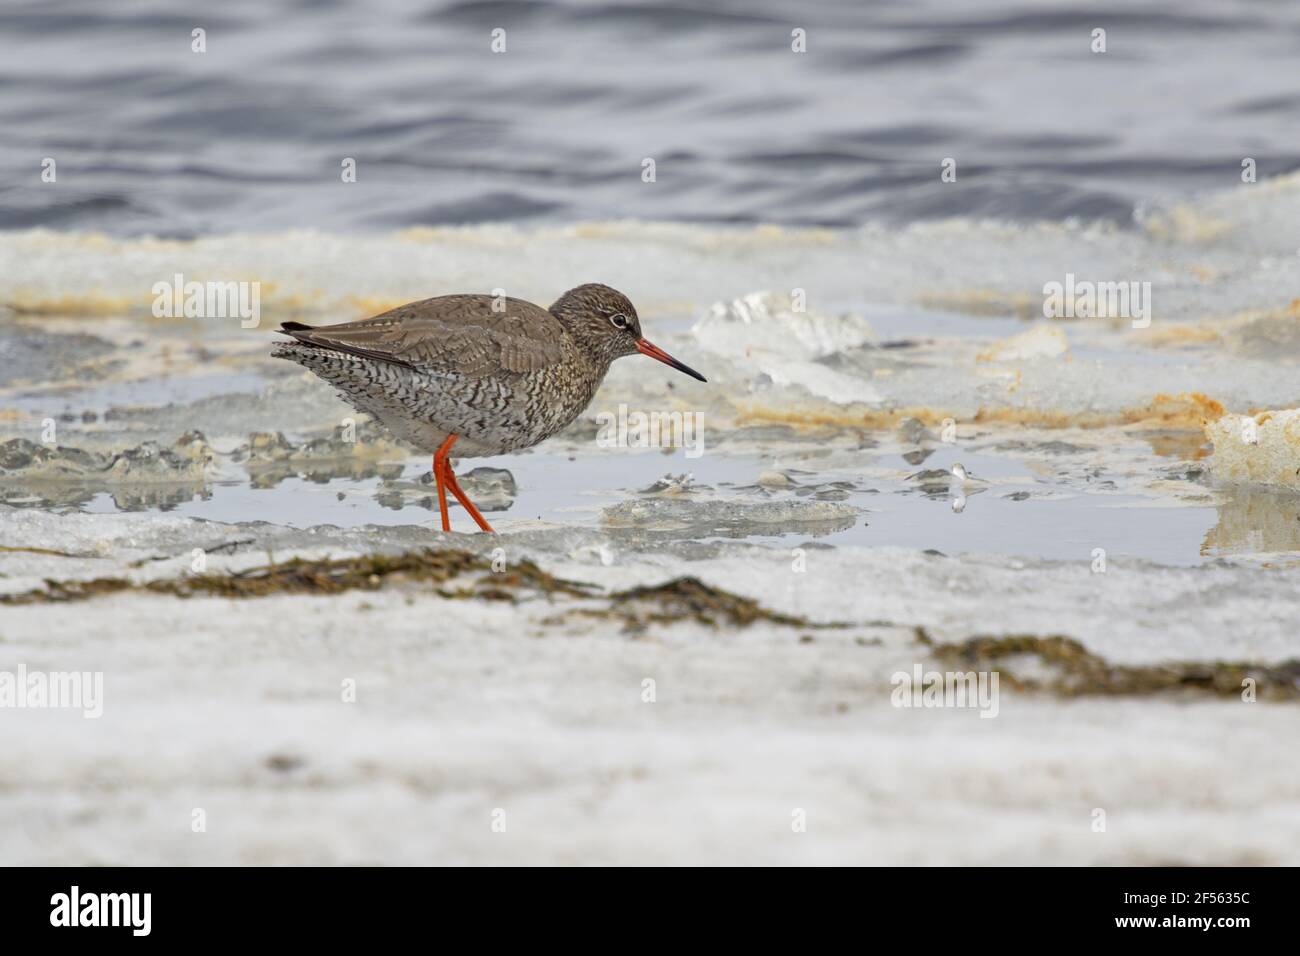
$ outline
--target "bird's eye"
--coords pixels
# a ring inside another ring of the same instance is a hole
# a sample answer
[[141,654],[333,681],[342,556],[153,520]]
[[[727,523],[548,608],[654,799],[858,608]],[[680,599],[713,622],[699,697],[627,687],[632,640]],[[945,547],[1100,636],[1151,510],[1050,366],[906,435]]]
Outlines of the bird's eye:
[[620,312],[610,316],[610,321],[616,328],[625,329],[628,327],[628,317]]

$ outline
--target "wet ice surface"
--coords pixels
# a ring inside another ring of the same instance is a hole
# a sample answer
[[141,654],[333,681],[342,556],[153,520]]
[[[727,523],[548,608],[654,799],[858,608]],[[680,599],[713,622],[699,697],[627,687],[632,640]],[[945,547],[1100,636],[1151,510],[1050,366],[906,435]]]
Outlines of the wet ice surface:
[[[655,338],[709,371],[710,387],[630,359],[617,364],[589,412],[565,434],[531,453],[460,464],[469,485],[505,537],[557,525],[633,537],[646,553],[732,539],[788,550],[805,538],[830,547],[895,546],[952,555],[994,553],[1025,562],[1123,560],[1192,566],[1225,559],[1288,566],[1300,556],[1296,498],[1285,486],[1214,480],[1203,422],[1226,412],[1289,407],[1300,348],[1291,296],[1300,182],[1293,178],[1143,212],[1137,232],[1083,224],[1020,226],[967,222],[841,232],[598,224],[524,234],[510,227],[412,231],[396,237],[318,237],[288,258],[261,236],[177,243],[16,234],[0,239],[0,261],[25,265],[8,298],[18,311],[5,324],[4,432],[29,446],[12,448],[0,479],[0,500],[18,508],[171,514],[227,523],[266,521],[291,527],[415,526],[441,541],[427,462],[388,441],[308,375],[266,357],[275,314],[335,322],[431,291],[409,280],[434,264],[458,287],[477,288],[507,260],[523,294],[546,301],[554,271],[592,270],[632,291]],[[149,276],[183,267],[204,271],[218,267],[265,276],[263,328],[243,329],[233,320],[156,320],[144,311]],[[1139,330],[1123,316],[1052,322],[1041,318],[1041,284],[1066,273],[1151,280],[1156,321]],[[700,457],[599,446],[595,416],[620,406],[703,414],[706,450]],[[717,297],[719,286],[754,288],[793,270],[792,291]],[[189,450],[169,472],[177,440],[197,433],[210,454],[197,464]],[[337,439],[342,423],[359,419],[363,434],[354,446]],[[963,484],[946,474],[959,461],[977,478]],[[455,528],[473,527],[453,501]],[[535,253],[522,262],[512,255],[522,241]],[[53,444],[41,436],[51,419],[59,432]],[[90,312],[95,318],[59,317],[67,309]]]
[[[189,244],[96,241],[38,233],[0,236],[0,274],[15,312],[0,317],[0,595],[106,578],[165,583],[194,574],[196,548],[210,574],[236,574],[272,562],[455,547],[591,585],[598,596],[690,575],[808,623],[715,628],[694,619],[628,633],[596,614],[600,603],[550,595],[513,601],[447,597],[426,586],[234,599],[125,590],[84,601],[4,605],[0,618],[0,665],[105,670],[108,701],[100,723],[59,712],[5,713],[0,812],[24,823],[0,836],[5,862],[771,861],[1193,863],[1296,862],[1295,774],[1276,748],[1298,730],[1295,704],[1199,696],[1065,699],[1004,688],[999,717],[890,707],[890,675],[936,662],[915,636],[1066,635],[1114,665],[1212,661],[1282,662],[1298,656],[1300,495],[1277,485],[1291,449],[1282,411],[1297,405],[1295,284],[1299,186],[1223,195],[1129,231],[955,223],[892,231],[798,233],[598,224],[526,234],[506,227],[374,237],[214,237]],[[500,533],[484,536],[454,503],[452,536],[440,532],[428,460],[390,440],[292,365],[265,357],[279,317],[332,323],[447,289],[493,288],[508,267],[526,297],[549,302],[558,275],[627,287],[653,340],[710,376],[706,387],[634,358],[618,362],[587,415],[529,454],[458,462],[462,482]],[[153,320],[142,289],[177,270],[233,269],[266,280],[264,327]],[[1037,289],[1066,272],[1154,280],[1161,308],[1146,331],[1114,318],[1050,323],[1035,315]],[[704,414],[704,454],[601,446],[596,415],[620,407]],[[1245,441],[1224,470],[1202,422],[1259,420],[1268,473]],[[199,806],[236,829],[204,844],[168,822],[175,808]],[[510,842],[479,839],[494,806],[510,812]],[[777,845],[797,806],[813,820],[804,843]],[[801,325],[786,355],[772,319]],[[1089,830],[1097,805],[1117,822],[1107,836]],[[812,317],[790,309],[793,288],[810,293]],[[338,704],[341,680],[359,683],[358,705]],[[647,677],[660,687],[653,708],[640,699]],[[726,794],[725,819],[700,807]]]
[[[891,428],[798,427],[728,423],[705,431],[705,454],[690,457],[681,449],[598,448],[592,416],[612,406],[599,398],[587,419],[539,450],[461,463],[462,482],[504,535],[537,524],[646,531],[647,548],[718,537],[785,546],[804,534],[828,545],[892,545],[953,554],[995,552],[1025,559],[1092,561],[1099,547],[1110,556],[1189,565],[1230,555],[1300,557],[1299,499],[1287,490],[1217,486],[1209,477],[1202,435],[1184,429],[1049,429],[963,423],[945,442],[939,429],[908,418]],[[90,512],[153,511],[229,523],[268,521],[293,527],[415,524],[435,532],[438,504],[427,461],[391,441],[361,416],[359,442],[338,438],[346,410],[301,378],[271,389],[259,378],[257,392],[211,400],[201,395],[186,405],[122,412],[87,388],[77,409],[99,408],[90,423],[74,413],[58,423],[59,447],[15,438],[0,447],[0,501],[13,506]],[[301,408],[285,417],[317,438],[290,439],[278,431],[208,437],[193,431],[170,442],[152,423],[189,420],[220,429],[251,417],[262,422],[301,396],[311,397],[321,410],[315,430],[305,426]],[[453,528],[467,533],[473,525],[452,499]],[[972,477],[963,483],[949,473],[959,463]],[[146,433],[164,438],[136,443]]]
[[[874,457],[871,479],[849,470],[813,471],[818,462],[790,457],[789,487],[767,488],[754,483],[771,459],[760,456],[714,456],[693,462],[652,453],[637,455],[631,464],[615,453],[579,457],[542,453],[475,461],[476,468],[496,468],[502,477],[480,479],[467,469],[461,483],[500,533],[507,535],[537,523],[615,530],[638,527],[658,546],[725,536],[783,547],[806,535],[828,545],[890,545],[955,554],[995,551],[1020,558],[1091,561],[1093,548],[1105,548],[1109,555],[1185,566],[1225,555],[1288,552],[1300,557],[1300,497],[1264,491],[1223,495],[1191,485],[1185,494],[1194,502],[1173,505],[1166,499],[1122,492],[1104,478],[1088,476],[1098,487],[1073,490],[1069,475],[1036,476],[1013,459],[963,453],[962,463],[982,479],[963,486],[947,478],[920,482],[903,475],[912,466],[899,455]],[[314,478],[285,471],[272,481],[161,482],[107,490],[101,483],[40,490],[29,484],[0,485],[0,499],[12,505],[103,514],[118,511],[152,511],[227,523],[266,521],[297,528],[317,526],[416,525],[439,535],[436,493],[422,458],[375,467],[394,477],[320,473]],[[686,489],[670,495],[647,493],[621,483],[631,471],[642,471],[647,488],[659,477],[681,480],[678,469],[689,469]],[[463,533],[474,529],[469,517],[453,502],[453,527]],[[927,467],[953,463],[957,456],[950,451],[927,458]],[[511,481],[519,487],[512,496],[501,487]]]

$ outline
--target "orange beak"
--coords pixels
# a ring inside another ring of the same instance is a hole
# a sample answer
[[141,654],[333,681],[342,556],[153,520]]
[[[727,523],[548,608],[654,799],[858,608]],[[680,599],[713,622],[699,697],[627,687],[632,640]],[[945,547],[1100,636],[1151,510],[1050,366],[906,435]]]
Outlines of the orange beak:
[[643,354],[678,370],[702,382],[708,382],[705,377],[670,355],[644,338],[640,338],[637,344],[638,350]]

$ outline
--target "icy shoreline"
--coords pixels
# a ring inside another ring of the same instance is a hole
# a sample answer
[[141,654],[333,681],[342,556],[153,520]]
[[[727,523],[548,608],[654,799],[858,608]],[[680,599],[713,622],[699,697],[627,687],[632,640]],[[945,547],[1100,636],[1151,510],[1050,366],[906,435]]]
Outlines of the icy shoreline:
[[[1132,228],[955,221],[850,230],[727,229],[636,223],[414,230],[386,236],[218,236],[186,242],[33,232],[0,234],[0,578],[0,670],[103,672],[103,717],[41,708],[0,711],[0,812],[21,823],[0,833],[3,863],[1203,863],[1300,863],[1300,779],[1279,752],[1300,728],[1296,681],[1300,502],[1286,478],[1300,348],[1294,287],[1300,179],[1292,178],[1147,213]],[[492,505],[497,536],[437,533],[426,459],[390,442],[313,380],[268,357],[272,319],[345,320],[438,292],[501,287],[545,303],[566,285],[598,278],[630,293],[655,340],[709,374],[708,388],[619,362],[584,418],[532,454],[463,463]],[[262,283],[263,327],[152,318],[146,302],[151,282],[176,273]],[[1155,306],[1147,329],[1120,316],[1043,320],[1041,288],[1066,276],[1151,280]],[[704,455],[601,445],[597,415],[623,408],[702,415]],[[1001,675],[997,711],[893,706],[891,678],[916,668]]]
[[[891,707],[890,675],[916,666],[943,669],[908,625],[922,623],[944,638],[1073,624],[1089,648],[1128,662],[1208,655],[1284,659],[1300,599],[1249,569],[1140,567],[1111,572],[1101,601],[1093,579],[1070,567],[1016,569],[997,556],[959,560],[874,549],[815,553],[808,573],[793,583],[787,554],[736,544],[727,554],[685,568],[713,584],[757,597],[781,614],[828,622],[868,610],[873,620],[830,629],[768,621],[714,627],[688,617],[629,632],[615,620],[565,613],[589,601],[540,595],[517,602],[441,597],[425,586],[382,585],[328,597],[283,595],[234,600],[124,592],[73,602],[6,606],[0,667],[89,668],[105,672],[104,714],[94,722],[68,711],[6,711],[9,743],[0,757],[0,806],[23,826],[6,830],[0,854],[6,863],[637,863],[1295,863],[1297,781],[1275,746],[1300,728],[1300,708],[1199,694],[1067,698],[1003,689],[995,721],[971,711]],[[83,546],[102,541],[105,558],[43,558],[40,567],[98,576],[104,563],[175,547],[186,522],[114,515],[75,519]],[[559,577],[617,589],[672,577],[683,565],[650,556],[606,566],[583,549],[582,534],[558,528],[510,559],[552,551],[544,565]],[[415,529],[377,529],[363,536],[321,529],[315,548],[276,547],[279,559],[401,546]],[[220,571],[262,563],[255,544],[210,561]],[[183,573],[183,555],[131,571],[142,581]],[[271,539],[284,533],[265,527],[224,530]],[[43,540],[48,529],[29,521],[23,540]],[[190,830],[195,808],[206,811],[207,832]],[[1097,808],[1108,815],[1106,832],[1092,830]],[[506,833],[490,828],[497,810],[505,810]],[[806,833],[790,829],[796,811],[806,814]]]

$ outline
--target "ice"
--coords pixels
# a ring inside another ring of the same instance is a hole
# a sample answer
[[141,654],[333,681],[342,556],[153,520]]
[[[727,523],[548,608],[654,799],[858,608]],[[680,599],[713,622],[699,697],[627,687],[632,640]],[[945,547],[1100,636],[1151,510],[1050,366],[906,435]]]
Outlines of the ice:
[[[916,658],[896,637],[879,647],[823,636],[808,644],[777,627],[718,633],[692,626],[646,641],[591,629],[535,640],[514,606],[439,602],[371,592],[339,600],[197,601],[161,609],[130,599],[110,599],[101,609],[114,626],[93,631],[106,665],[105,714],[99,721],[31,711],[7,715],[10,734],[0,755],[0,812],[15,823],[0,834],[0,857],[8,863],[336,864],[507,863],[871,863],[1295,864],[1300,834],[1292,807],[1295,775],[1274,744],[1300,731],[1295,708],[1211,701],[1180,704],[1112,699],[1053,702],[1004,694],[998,719],[890,708],[888,675]],[[87,627],[71,607],[45,612],[46,667],[72,667],[86,662]],[[1100,804],[1112,814],[1108,834],[1091,833],[1089,813]],[[208,834],[189,831],[189,809],[207,810]],[[790,838],[792,809],[807,811],[808,833]],[[340,703],[342,680],[357,681],[357,703]],[[507,814],[505,836],[488,826],[497,807]],[[657,702],[641,702],[644,679],[656,680]]]
[[1040,323],[1023,332],[995,342],[978,354],[977,361],[1000,362],[1010,362],[1062,356],[1068,352],[1068,340],[1065,332],[1059,327]]
[[694,325],[692,332],[698,342],[711,351],[722,355],[753,357],[755,352],[813,360],[870,344],[875,336],[866,319],[852,313],[830,316],[808,309],[801,303],[797,309],[789,293],[755,292],[727,303],[715,303],[705,317]]
[[674,495],[690,493],[694,488],[694,477],[690,474],[666,474],[641,491],[645,494],[659,494]]
[[512,473],[507,469],[483,467],[477,467],[458,475],[458,481],[462,489],[482,511],[506,511],[518,493],[517,483]]
[[1206,424],[1206,435],[1214,443],[1214,453],[1210,461],[1213,474],[1220,481],[1277,487],[1300,491],[1300,409],[1288,409],[1249,415],[1227,415]]
[[785,531],[804,529],[811,525],[841,526],[852,523],[857,513],[856,508],[838,503],[805,500],[748,502],[739,500],[705,501],[674,498],[658,498],[629,501],[604,509],[602,516],[603,523],[613,527],[633,527],[659,530],[692,528],[706,533],[726,529],[735,531],[761,525],[768,534],[774,529]]
[[[20,317],[76,313],[112,332],[120,347],[132,342],[121,312],[151,323],[148,337],[134,333],[137,349],[119,348],[125,376],[164,359],[196,383],[214,365],[183,345],[187,323],[148,318],[149,288],[159,277],[181,272],[261,280],[263,323],[257,330],[214,319],[200,324],[205,348],[275,381],[283,400],[243,407],[234,434],[302,428],[313,408],[341,419],[348,411],[325,391],[268,359],[269,329],[278,318],[349,319],[439,292],[497,288],[508,273],[510,294],[548,303],[567,285],[599,278],[630,293],[651,339],[703,367],[715,387],[693,387],[639,370],[634,360],[615,363],[604,396],[662,405],[685,398],[691,407],[764,415],[775,405],[806,419],[853,416],[858,406],[931,409],[936,417],[972,417],[986,407],[1080,416],[1099,411],[1129,415],[1157,395],[1201,392],[1235,412],[1290,403],[1294,375],[1279,359],[1296,353],[1289,339],[1298,262],[1294,224],[1300,217],[1300,175],[1145,212],[1141,229],[1127,230],[1071,223],[1023,225],[959,220],[845,230],[723,228],[651,223],[590,223],[564,227],[487,226],[412,230],[397,234],[345,237],[314,233],[207,237],[190,242],[61,235],[37,230],[0,235],[0,267],[6,299]],[[1062,281],[1068,272],[1082,281],[1151,282],[1152,320],[1146,329],[1125,320],[1075,320],[1068,325],[1072,362],[1041,360],[1061,344],[1050,332],[1034,333],[1031,357],[978,361],[996,342],[1025,331],[1016,316],[1041,317],[1045,283]],[[226,395],[174,422],[175,434],[197,427],[212,437],[230,436],[234,407]],[[797,288],[807,300],[797,313],[789,295]],[[735,290],[740,297],[719,302],[719,290]],[[1219,224],[1209,232],[1192,226],[1202,220]],[[694,335],[679,332],[694,319]]]
[[83,482],[89,480],[116,484],[191,481],[201,480],[215,455],[200,432],[188,432],[169,448],[160,448],[156,442],[148,442],[110,456],[75,448],[37,444],[17,437],[0,446],[0,483],[13,481],[38,482]]
[[[802,862],[1298,863],[1294,771],[1277,750],[1300,726],[1283,666],[1255,702],[1190,681],[1183,692],[1097,698],[1005,689],[998,719],[890,707],[892,673],[940,663],[918,632],[938,642],[1061,635],[1112,667],[1280,666],[1297,657],[1300,496],[1296,496],[1295,307],[1300,177],[1145,210],[1133,228],[962,220],[832,231],[627,222],[427,229],[360,237],[312,232],[210,236],[187,242],[16,231],[0,235],[0,342],[0,462],[7,505],[0,510],[0,666],[104,670],[107,698],[101,722],[59,713],[5,713],[0,782],[0,859],[6,863],[489,862]],[[308,375],[269,356],[275,320],[343,321],[432,294],[500,288],[544,304],[579,281],[606,281],[632,296],[648,337],[710,377],[707,386],[634,356],[615,364],[589,411],[531,453],[456,464],[499,534],[480,534],[455,504],[452,534],[440,532],[427,456],[397,444]],[[368,559],[431,549],[504,565],[447,580],[386,580],[328,595],[184,598],[145,588],[297,561]],[[148,313],[151,284],[177,273],[262,281],[263,323],[159,321]],[[1043,286],[1069,273],[1083,280],[1152,282],[1152,325],[1140,329],[1124,317],[1043,322]],[[596,415],[619,407],[703,414],[706,454],[606,447]],[[527,561],[576,587],[545,594],[507,583]],[[765,612],[743,627],[711,613],[714,592]],[[213,840],[189,833],[187,808],[208,809]],[[793,807],[809,810],[809,833],[783,842]],[[1108,835],[1088,829],[1093,806],[1117,807]],[[95,579],[122,580],[116,593],[76,599]],[[509,812],[508,840],[486,827],[495,806]],[[617,594],[680,590],[672,606]],[[1006,673],[1036,674],[1043,662],[1009,660]],[[357,680],[357,704],[341,702],[342,681]],[[959,461],[980,483],[953,477]]]
[[869,322],[852,312],[833,317],[805,309],[802,303],[796,308],[790,295],[757,291],[728,303],[715,303],[691,331],[698,343],[713,354],[739,360],[755,373],[782,387],[796,386],[837,403],[879,401],[879,392],[861,378],[841,373],[817,360],[871,344],[873,336]]
[[[996,555],[952,559],[903,549],[804,549],[808,570],[792,574],[790,551],[726,543],[706,561],[668,553],[641,554],[558,529],[532,534],[524,552],[512,538],[500,541],[510,562],[537,556],[560,576],[614,589],[692,574],[786,614],[851,626],[821,630],[760,622],[740,630],[683,622],[628,636],[602,618],[565,613],[594,603],[572,599],[520,603],[445,599],[428,590],[387,587],[337,596],[177,600],[131,593],[61,605],[7,607],[0,617],[0,669],[36,661],[48,668],[105,671],[105,715],[97,722],[62,713],[12,712],[0,761],[0,812],[19,823],[0,837],[5,862],[284,863],[621,861],[788,862],[790,849],[762,835],[788,830],[791,808],[806,808],[811,826],[796,852],[805,863],[839,861],[851,850],[874,862],[1295,863],[1300,830],[1288,808],[1295,777],[1274,742],[1300,731],[1294,706],[1224,700],[1078,699],[1067,704],[1005,689],[995,721],[967,712],[917,712],[890,707],[890,674],[932,661],[912,633],[917,624],[948,641],[979,633],[1073,633],[1109,660],[1287,658],[1300,596],[1251,571],[1227,567],[1173,570],[1137,564],[1096,575],[1078,564],[1011,563]],[[188,545],[203,523],[155,516],[53,516],[25,512],[13,524],[23,541],[102,542],[102,562]],[[328,531],[316,549],[267,526],[225,528],[223,536],[257,539],[219,562],[234,562],[278,541],[277,557],[391,546],[380,529],[347,538]],[[167,808],[204,806],[218,839],[197,839]],[[1088,812],[1096,805],[1122,809],[1104,840],[1090,832]],[[510,840],[497,839],[486,824],[497,806],[508,812]],[[703,813],[705,794],[726,794],[724,815]],[[341,702],[342,681],[356,681],[357,703]],[[644,680],[656,681],[656,703],[642,702]],[[1047,808],[1026,822],[1024,806]]]

